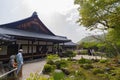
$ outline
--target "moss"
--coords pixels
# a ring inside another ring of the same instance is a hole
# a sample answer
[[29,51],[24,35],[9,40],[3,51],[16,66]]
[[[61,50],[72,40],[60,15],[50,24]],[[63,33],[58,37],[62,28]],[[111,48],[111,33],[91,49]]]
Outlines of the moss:
[[82,64],[81,67],[85,69],[92,69],[93,67],[93,65],[91,64]]
[[94,68],[93,70],[93,74],[96,74],[94,75],[99,74],[104,74],[104,70],[98,68]]

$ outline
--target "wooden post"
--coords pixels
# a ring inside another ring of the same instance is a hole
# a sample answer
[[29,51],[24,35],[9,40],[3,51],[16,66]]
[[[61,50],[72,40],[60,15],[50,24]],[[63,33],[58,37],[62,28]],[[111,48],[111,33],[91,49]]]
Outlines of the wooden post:
[[48,44],[47,46],[47,40],[46,42],[46,51],[45,56],[47,56],[47,48]]
[[53,42],[52,49],[52,54],[56,54],[54,52],[54,44]]
[[40,56],[39,49],[39,44],[40,44],[38,40],[38,44],[36,50],[37,48],[37,52],[38,56]]
[[34,55],[33,52],[33,40],[32,42],[31,50],[32,54],[32,60]]
[[47,42],[46,40],[46,51],[45,55],[46,57],[48,53],[48,49],[47,46],[48,48]]
[[63,51],[65,51],[65,45],[63,41]]
[[28,45],[27,52],[29,55],[29,50],[30,46],[29,48],[30,44],[29,39],[28,41]]
[[58,47],[57,49],[59,55],[59,47],[60,49],[59,44],[59,42],[57,47]]

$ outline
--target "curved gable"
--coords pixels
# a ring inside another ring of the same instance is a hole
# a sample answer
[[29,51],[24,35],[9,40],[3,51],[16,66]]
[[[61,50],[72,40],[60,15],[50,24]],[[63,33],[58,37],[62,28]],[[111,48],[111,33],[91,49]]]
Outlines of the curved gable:
[[28,18],[18,21],[15,22],[2,25],[0,25],[2,27],[4,27],[9,28],[22,30],[27,31],[38,33],[46,34],[50,35],[54,35],[42,22],[38,17],[37,13],[35,11],[32,16]]

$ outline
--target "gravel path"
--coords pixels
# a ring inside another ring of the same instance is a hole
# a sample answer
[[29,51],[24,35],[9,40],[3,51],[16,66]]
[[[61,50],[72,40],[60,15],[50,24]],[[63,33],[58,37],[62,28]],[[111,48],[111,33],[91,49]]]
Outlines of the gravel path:
[[41,61],[33,62],[32,62],[24,64],[23,69],[23,80],[24,80],[30,76],[30,73],[37,73],[35,72],[40,73],[41,72],[43,68],[46,63],[46,61],[44,60],[39,60]]
[[94,56],[84,55],[76,55],[76,57],[72,58],[78,60],[82,58],[89,59],[106,59],[106,58],[98,56]]

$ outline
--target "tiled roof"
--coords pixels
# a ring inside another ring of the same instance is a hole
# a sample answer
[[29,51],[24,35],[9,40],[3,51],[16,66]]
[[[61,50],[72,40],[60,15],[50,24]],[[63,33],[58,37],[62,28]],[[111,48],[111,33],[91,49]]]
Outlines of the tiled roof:
[[48,40],[58,42],[68,42],[72,40],[70,40],[65,37],[60,36],[56,36],[44,34],[37,33],[26,31],[16,29],[6,28],[0,28],[0,34],[4,34],[12,36],[22,37],[26,38],[24,37],[28,38],[42,40]]
[[71,46],[77,46],[77,44],[72,42],[72,41],[68,42],[67,42],[63,44],[62,42],[60,45]]
[[0,25],[0,27],[10,28],[14,29],[18,29],[26,31],[34,32],[39,33],[51,35],[54,35],[42,22],[39,18],[36,12],[34,12],[33,15],[25,19],[13,22],[5,24]]
[[37,13],[35,11],[32,16],[22,20],[6,24],[0,25],[0,33],[3,34],[13,36],[17,39],[19,38],[24,39],[29,39],[27,38],[32,39],[44,40],[48,40],[51,41],[49,40],[56,42],[60,42],[58,43],[63,42],[68,42],[72,40],[66,39],[68,38],[62,36],[58,36],[52,33],[42,22],[38,17]]
[[0,34],[0,41],[14,41],[16,39],[13,39],[13,37],[3,34]]

